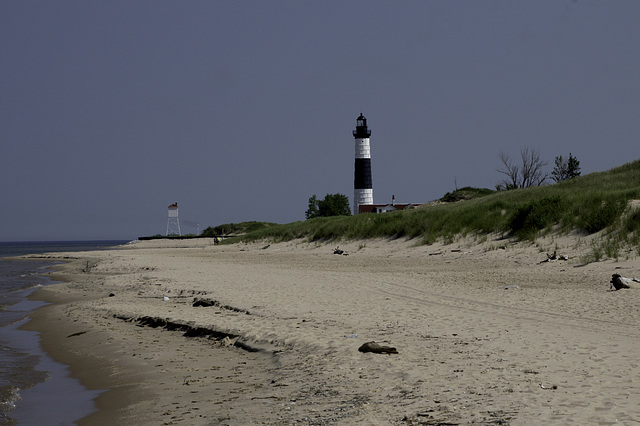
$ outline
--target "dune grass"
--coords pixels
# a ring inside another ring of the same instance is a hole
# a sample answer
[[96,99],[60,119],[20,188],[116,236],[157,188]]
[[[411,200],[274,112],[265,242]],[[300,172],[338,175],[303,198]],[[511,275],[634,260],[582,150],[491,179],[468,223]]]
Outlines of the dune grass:
[[608,252],[607,256],[616,257],[617,247],[634,246],[637,251],[640,240],[640,211],[630,208],[630,200],[640,199],[640,159],[606,172],[594,173],[551,185],[522,189],[495,192],[468,200],[448,203],[434,203],[410,210],[386,213],[320,218],[280,225],[274,224],[256,229],[241,237],[243,241],[268,240],[276,242],[302,238],[312,241],[330,241],[381,238],[401,238],[414,239],[421,244],[431,244],[437,241],[451,242],[462,236],[496,234],[523,241],[532,241],[547,234],[576,232],[586,235],[602,232],[601,243],[596,249]]

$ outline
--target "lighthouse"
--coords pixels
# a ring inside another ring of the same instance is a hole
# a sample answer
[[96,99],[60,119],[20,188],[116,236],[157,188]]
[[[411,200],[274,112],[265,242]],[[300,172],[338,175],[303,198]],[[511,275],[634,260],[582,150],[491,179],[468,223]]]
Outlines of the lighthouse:
[[359,205],[373,205],[373,197],[371,167],[370,138],[371,132],[367,127],[367,119],[361,114],[357,119],[356,130],[352,131],[355,139],[355,161],[354,184],[354,214],[358,214],[360,209]]

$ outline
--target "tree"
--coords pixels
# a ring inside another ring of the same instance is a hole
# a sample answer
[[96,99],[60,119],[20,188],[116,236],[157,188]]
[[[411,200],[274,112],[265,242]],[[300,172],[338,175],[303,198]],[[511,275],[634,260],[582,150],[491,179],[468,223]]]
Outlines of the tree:
[[305,213],[306,220],[307,219],[313,218],[315,217],[319,217],[319,205],[318,207],[319,202],[315,194],[313,196],[309,198],[308,203],[308,209]]
[[501,152],[499,158],[503,165],[504,169],[497,169],[498,172],[506,175],[506,178],[496,186],[497,189],[506,190],[521,188],[525,188],[542,185],[549,175],[543,170],[547,163],[542,160],[538,151],[529,147],[521,148],[521,164],[514,163],[507,154]]
[[580,167],[580,163],[570,152],[569,158],[565,159],[561,156],[555,158],[555,167],[551,174],[552,179],[557,183],[566,180],[571,179],[581,175]]
[[335,194],[327,194],[323,200],[318,200],[315,194],[308,199],[308,209],[305,213],[306,220],[317,217],[322,217],[346,215],[347,216],[351,214],[350,209],[349,201],[348,197],[342,194],[337,193]]

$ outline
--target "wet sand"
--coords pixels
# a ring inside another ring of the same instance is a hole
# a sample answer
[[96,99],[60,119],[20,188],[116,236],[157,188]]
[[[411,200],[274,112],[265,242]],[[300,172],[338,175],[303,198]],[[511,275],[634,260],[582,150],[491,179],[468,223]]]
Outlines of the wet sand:
[[[55,359],[71,365],[72,374],[92,389],[111,389],[97,397],[98,410],[79,424],[387,424],[490,423],[513,424],[627,424],[640,421],[640,364],[635,356],[640,348],[640,288],[608,292],[612,273],[640,277],[640,262],[632,252],[628,258],[582,265],[581,256],[589,250],[586,241],[566,238],[531,245],[502,242],[470,242],[416,247],[402,240],[341,243],[348,256],[333,254],[334,246],[303,243],[215,245],[209,240],[141,242],[111,251],[51,254],[56,258],[73,257],[54,277],[66,281],[37,291],[34,297],[55,303],[39,310],[27,327],[41,331],[45,349]],[[397,348],[398,354],[360,353],[357,348],[369,341]],[[555,249],[570,256],[568,261],[542,262]]]

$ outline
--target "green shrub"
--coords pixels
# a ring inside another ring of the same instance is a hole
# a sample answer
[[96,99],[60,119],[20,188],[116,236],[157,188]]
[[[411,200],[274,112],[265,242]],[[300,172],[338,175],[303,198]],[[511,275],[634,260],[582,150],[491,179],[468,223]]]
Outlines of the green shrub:
[[559,197],[546,197],[539,200],[533,201],[522,207],[518,208],[509,220],[507,230],[514,236],[522,239],[533,240],[540,231],[553,225],[560,220],[563,207],[563,200]]
[[225,224],[212,227],[208,227],[202,231],[201,236],[204,237],[212,237],[223,236],[231,234],[242,234],[254,232],[258,230],[272,226],[277,224],[266,222],[248,221],[250,222],[233,223]]
[[626,232],[631,233],[640,233],[640,209],[633,209],[625,218],[623,222],[623,227]]
[[626,206],[626,201],[608,197],[608,199],[596,198],[589,200],[580,216],[579,223],[580,228],[584,229],[587,233],[594,233],[602,230],[612,225],[622,214]]
[[448,192],[439,200],[445,202],[455,202],[459,201],[468,200],[481,197],[492,194],[494,191],[490,189],[484,188],[463,187],[452,192]]

